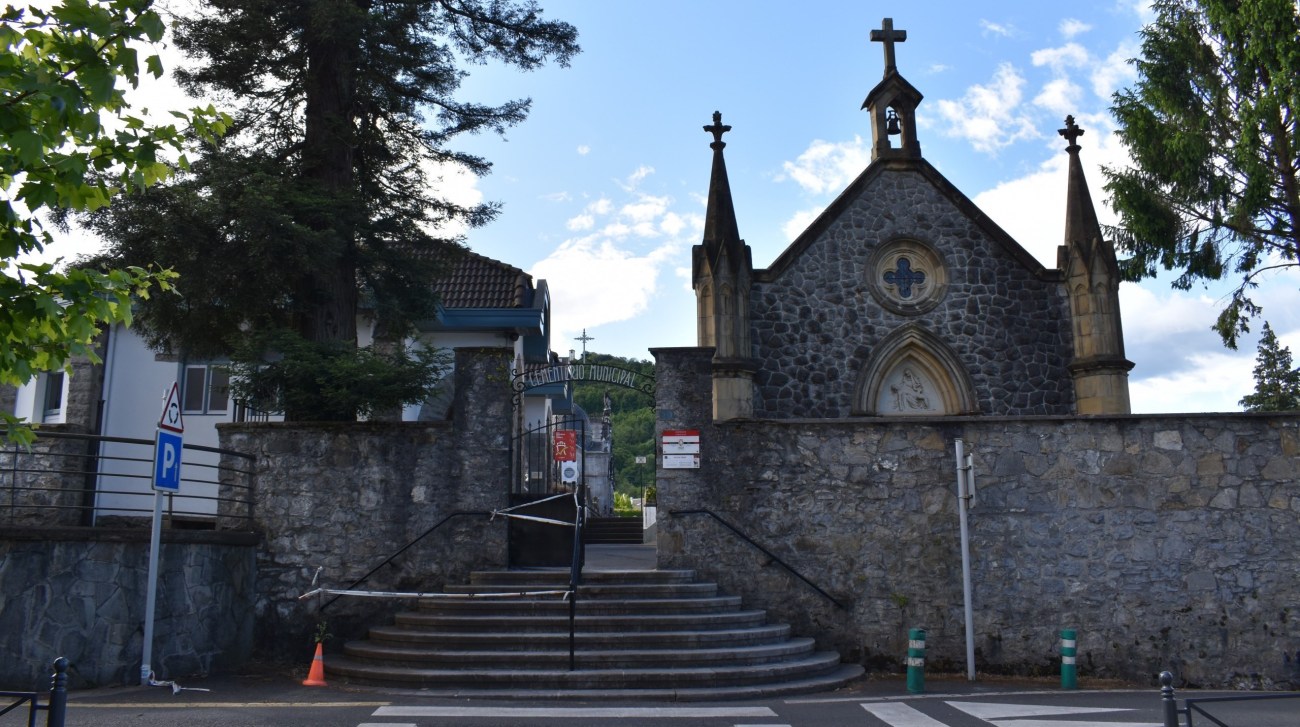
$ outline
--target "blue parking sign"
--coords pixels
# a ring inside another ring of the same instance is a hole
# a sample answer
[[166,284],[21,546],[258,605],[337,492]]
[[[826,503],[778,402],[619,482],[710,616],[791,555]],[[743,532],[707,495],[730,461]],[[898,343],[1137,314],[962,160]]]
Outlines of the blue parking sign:
[[179,491],[182,448],[182,435],[159,429],[156,435],[154,473],[152,486],[154,490],[175,493]]

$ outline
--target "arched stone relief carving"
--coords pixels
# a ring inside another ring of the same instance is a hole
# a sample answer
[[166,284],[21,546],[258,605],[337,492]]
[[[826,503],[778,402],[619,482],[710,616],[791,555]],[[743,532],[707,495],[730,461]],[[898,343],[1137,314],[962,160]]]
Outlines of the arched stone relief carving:
[[869,256],[866,268],[866,284],[873,297],[885,308],[904,315],[913,315],[926,312],[938,305],[945,295],[948,281],[947,267],[940,253],[927,243],[911,238],[898,238],[880,245]]
[[854,395],[853,414],[873,416],[936,416],[980,413],[969,376],[953,352],[937,337],[917,324],[908,324],[894,332],[877,346],[872,357],[859,376]]

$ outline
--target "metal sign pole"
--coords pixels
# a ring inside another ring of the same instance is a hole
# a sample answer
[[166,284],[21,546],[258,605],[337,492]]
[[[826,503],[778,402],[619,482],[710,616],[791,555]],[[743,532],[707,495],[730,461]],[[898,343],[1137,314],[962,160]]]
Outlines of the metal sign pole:
[[973,620],[972,591],[967,511],[969,499],[973,497],[973,492],[968,491],[967,479],[971,466],[965,454],[963,440],[955,439],[957,487],[958,497],[963,583],[967,676],[969,681],[975,681],[974,637]]
[[155,491],[154,496],[155,501],[154,506],[148,564],[146,607],[144,621],[143,652],[140,679],[141,686],[149,686],[152,676],[151,666],[159,557],[162,502],[163,495],[161,491]]
[[146,606],[143,629],[142,658],[140,680],[141,686],[149,686],[153,680],[152,656],[159,562],[163,495],[179,492],[180,483],[180,471],[183,455],[183,433],[184,429],[178,385],[174,381],[164,396],[163,410],[156,429],[153,473],[151,484],[154,491],[154,503],[148,565]]

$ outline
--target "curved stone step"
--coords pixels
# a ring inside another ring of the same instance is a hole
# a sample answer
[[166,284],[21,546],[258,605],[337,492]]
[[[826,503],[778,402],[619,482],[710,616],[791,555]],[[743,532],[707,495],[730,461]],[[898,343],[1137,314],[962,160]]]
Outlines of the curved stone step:
[[[713,596],[686,598],[623,598],[577,599],[576,610],[579,614],[607,614],[611,615],[639,613],[716,613],[739,608],[742,599],[737,596]],[[425,598],[419,600],[419,610],[430,613],[470,613],[525,616],[569,613],[570,603],[559,595],[547,599],[528,597],[517,598],[488,596],[469,598]]]
[[[693,582],[695,578],[695,571],[690,569],[670,569],[666,570],[615,570],[583,571],[582,584],[621,583],[675,583]],[[570,570],[566,568],[538,568],[501,571],[476,571],[471,573],[469,581],[473,584],[549,583],[567,585],[570,577]]]
[[[787,624],[766,624],[743,628],[725,628],[713,630],[576,632],[574,641],[583,649],[605,649],[613,647],[642,648],[658,646],[662,648],[721,648],[778,642],[790,638],[792,628]],[[568,648],[569,639],[567,630],[551,632],[531,632],[525,640],[516,632],[488,631],[473,632],[435,631],[394,625],[373,627],[369,631],[370,640],[407,644],[435,645],[440,648],[455,649],[516,650],[535,648]]]
[[839,654],[835,652],[817,652],[802,658],[773,663],[752,665],[589,669],[447,669],[406,667],[365,662],[346,656],[332,656],[325,659],[325,674],[345,678],[352,682],[418,688],[454,688],[465,691],[516,687],[521,689],[632,690],[698,688],[705,687],[775,685],[783,682],[811,679],[842,671]]
[[[578,631],[586,632],[635,631],[678,631],[696,629],[729,628],[741,628],[764,625],[767,621],[766,612],[759,610],[736,610],[718,613],[611,614],[597,615],[580,613],[574,620]],[[393,621],[399,626],[429,630],[474,631],[496,630],[505,633],[530,633],[540,631],[563,631],[567,633],[569,621],[567,614],[540,614],[523,617],[497,614],[487,615],[416,612],[397,613]]]
[[[599,650],[583,648],[575,651],[573,658],[579,669],[614,669],[693,668],[705,666],[727,668],[739,665],[769,664],[805,658],[813,653],[815,645],[812,639],[802,638],[775,643],[717,648],[657,649],[616,648]],[[467,669],[506,668],[517,670],[566,669],[571,661],[567,648],[523,651],[515,650],[442,650],[419,645],[405,645],[373,641],[354,641],[346,644],[343,651],[346,656],[379,665],[425,668]]]
[[[579,599],[624,597],[637,598],[665,598],[712,597],[717,595],[717,584],[708,582],[676,582],[660,583],[602,582],[590,583],[585,581],[578,588]],[[555,590],[559,584],[539,582],[528,583],[449,585],[442,590],[450,594],[471,594],[479,596],[547,590]],[[567,582],[560,588],[567,588]]]

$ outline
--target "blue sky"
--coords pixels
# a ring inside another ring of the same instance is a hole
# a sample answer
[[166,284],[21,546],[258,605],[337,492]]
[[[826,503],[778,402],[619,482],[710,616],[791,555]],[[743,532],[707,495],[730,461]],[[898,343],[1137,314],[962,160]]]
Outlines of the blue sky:
[[[492,160],[494,173],[478,180],[444,169],[443,188],[462,199],[499,201],[503,213],[491,225],[467,232],[470,248],[547,280],[553,295],[553,348],[562,354],[583,344],[573,339],[585,328],[593,351],[650,359],[649,348],[695,345],[694,299],[690,287],[690,247],[699,242],[711,158],[705,126],[716,109],[734,130],[725,137],[727,162],[741,235],[751,245],[755,267],[765,267],[869,162],[870,119],[859,106],[883,73],[883,47],[868,38],[886,16],[909,35],[896,49],[898,69],[925,97],[918,110],[919,140],[925,158],[1049,268],[1062,238],[1066,181],[1064,143],[1056,133],[1068,112],[1087,131],[1080,141],[1092,193],[1104,222],[1113,219],[1104,206],[1100,164],[1124,164],[1107,110],[1112,92],[1133,80],[1127,59],[1137,55],[1147,4],[1133,0],[1074,3],[914,0],[908,3],[812,0],[797,4],[764,0],[538,0],[546,15],[575,24],[583,50],[568,69],[551,66],[529,73],[492,65],[471,67],[462,98],[491,103],[531,96],[530,118],[506,134],[462,138],[454,145]],[[1225,350],[1210,327],[1225,290],[1172,291],[1164,280],[1121,289],[1133,408],[1137,412],[1230,411],[1253,387],[1255,337],[1246,338],[1237,352]],[[1284,344],[1300,352],[1300,275],[1292,272],[1266,282],[1257,297]],[[182,106],[165,87],[150,87],[140,94],[153,107]],[[78,243],[50,250],[71,258]]]
[[[741,234],[752,247],[755,267],[764,267],[869,163],[870,120],[860,104],[883,73],[883,48],[868,37],[886,16],[909,35],[896,49],[899,70],[925,97],[918,112],[923,155],[1048,267],[1063,236],[1066,146],[1057,132],[1069,112],[1086,131],[1080,142],[1095,202],[1105,198],[1098,164],[1124,164],[1108,110],[1111,94],[1134,78],[1127,60],[1140,52],[1138,32],[1148,17],[1145,3],[1122,0],[1069,4],[1034,2],[807,2],[791,13],[791,4],[735,0],[634,2],[547,1],[546,14],[576,24],[584,51],[568,69],[550,68],[528,74],[493,68],[474,69],[466,95],[491,101],[530,95],[534,104],[530,119],[505,137],[478,137],[465,146],[493,160],[495,172],[475,185],[484,198],[505,204],[499,221],[469,234],[470,247],[547,279],[554,294],[555,350],[582,347],[574,338],[586,327],[590,350],[649,359],[650,347],[695,345],[693,298],[690,289],[690,246],[698,242],[711,156],[704,127],[715,109],[734,130],[725,137],[727,161]],[[1226,411],[1253,388],[1255,337],[1246,338],[1238,352],[1227,351],[1210,328],[1225,290],[1172,291],[1165,280],[1123,286],[1122,299],[1135,412]],[[1300,350],[1296,274],[1267,282],[1260,294],[1266,316],[1293,351]]]

